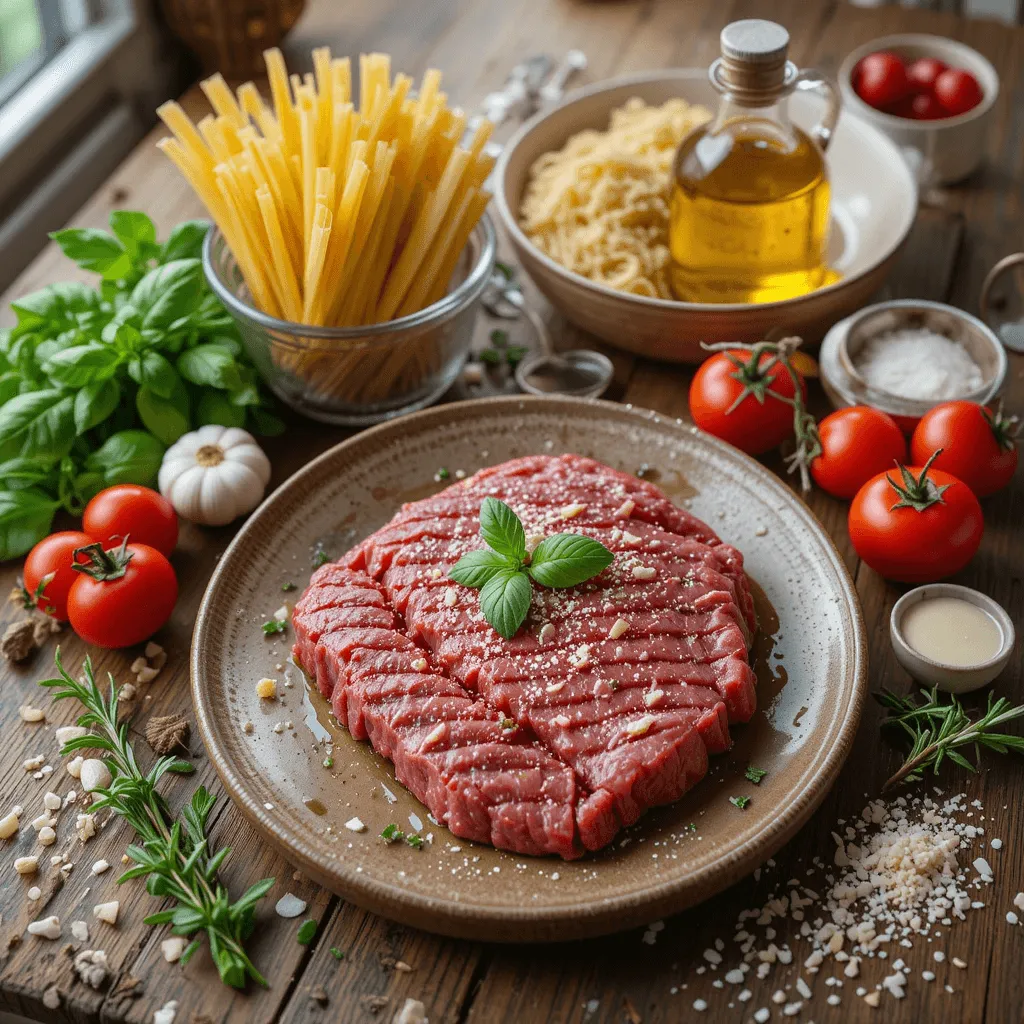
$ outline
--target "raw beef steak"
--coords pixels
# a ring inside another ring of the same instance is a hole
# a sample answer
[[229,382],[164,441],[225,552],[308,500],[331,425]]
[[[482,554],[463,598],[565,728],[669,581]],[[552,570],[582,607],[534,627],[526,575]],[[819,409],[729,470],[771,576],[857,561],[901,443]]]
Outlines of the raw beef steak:
[[[708,754],[729,749],[728,723],[747,721],[755,710],[755,676],[748,662],[748,645],[756,627],[752,596],[739,551],[721,542],[706,524],[671,503],[655,486],[586,458],[532,456],[489,468],[427,499],[406,505],[391,521],[338,561],[318,569],[294,610],[295,658],[329,699],[340,722],[395,763],[397,777],[456,835],[523,853],[556,853],[567,858],[601,847],[650,807],[675,801],[707,773]],[[523,522],[530,548],[550,533],[577,532],[597,539],[614,553],[613,565],[588,582],[566,591],[535,587],[529,617],[514,638],[506,641],[482,618],[478,593],[453,582],[447,573],[463,554],[484,545],[479,535],[479,506],[488,495],[508,503]]]

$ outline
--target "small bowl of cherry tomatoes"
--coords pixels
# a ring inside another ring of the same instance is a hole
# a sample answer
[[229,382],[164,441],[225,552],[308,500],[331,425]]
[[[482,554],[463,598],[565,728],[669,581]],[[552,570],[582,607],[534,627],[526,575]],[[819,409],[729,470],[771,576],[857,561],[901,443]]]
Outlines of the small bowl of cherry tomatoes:
[[990,62],[979,52],[956,40],[925,34],[902,34],[878,38],[852,51],[841,64],[838,77],[846,109],[881,130],[900,146],[922,185],[942,185],[961,181],[976,170],[984,157],[987,131],[999,91],[999,76]]

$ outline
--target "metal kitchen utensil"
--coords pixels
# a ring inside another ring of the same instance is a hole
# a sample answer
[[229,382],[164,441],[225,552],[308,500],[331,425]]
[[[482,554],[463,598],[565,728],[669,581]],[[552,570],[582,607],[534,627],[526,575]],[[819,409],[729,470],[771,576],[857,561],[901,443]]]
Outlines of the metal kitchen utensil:
[[[992,293],[996,282],[1008,272],[1016,268],[1024,268],[1024,252],[1019,252],[1007,256],[997,262],[988,273],[982,287],[979,304],[982,320],[994,330],[1004,347],[1015,352],[1024,353],[1024,315],[1019,315],[1016,319],[1008,318],[998,315],[997,303]],[[1018,311],[1024,301],[1024,287],[1019,276],[1016,288],[1018,295]]]

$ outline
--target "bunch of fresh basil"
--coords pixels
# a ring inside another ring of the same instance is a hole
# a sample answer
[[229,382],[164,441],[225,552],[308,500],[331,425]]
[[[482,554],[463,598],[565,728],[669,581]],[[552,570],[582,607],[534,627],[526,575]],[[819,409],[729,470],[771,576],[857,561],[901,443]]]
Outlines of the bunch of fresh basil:
[[150,218],[141,212],[115,211],[110,218],[111,231],[72,228],[52,235],[65,254],[83,268],[102,275],[98,289],[79,283],[56,283],[13,302],[17,325],[0,333],[0,561],[21,555],[47,533],[59,507],[77,515],[96,492],[116,482],[154,484],[165,447],[195,426],[212,423],[246,427],[260,434],[278,433],[284,426],[271,412],[251,362],[245,356],[234,321],[206,285],[199,256],[208,225],[200,220],[182,223],[160,245]]

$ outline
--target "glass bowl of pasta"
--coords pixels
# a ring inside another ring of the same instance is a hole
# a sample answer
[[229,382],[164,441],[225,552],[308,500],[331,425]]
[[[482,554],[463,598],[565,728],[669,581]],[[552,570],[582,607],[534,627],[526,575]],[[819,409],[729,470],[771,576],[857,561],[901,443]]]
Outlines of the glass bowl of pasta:
[[[861,306],[883,282],[913,224],[917,206],[916,183],[898,148],[872,125],[844,113],[825,156],[833,189],[827,262],[839,280],[795,299],[754,304],[681,302],[674,299],[669,286],[668,226],[672,163],[680,141],[710,116],[720,100],[703,69],[689,68],[640,73],[595,84],[569,94],[562,103],[530,119],[504,149],[496,167],[494,206],[522,265],[542,293],[568,319],[619,348],[667,361],[697,363],[706,356],[700,342],[756,341],[774,327],[818,342],[830,326]],[[792,120],[805,129],[819,119],[821,99],[800,91],[789,99]]]
[[204,270],[212,289],[236,321],[244,344],[265,382],[282,401],[306,416],[331,424],[358,426],[374,424],[425,407],[438,399],[456,380],[469,354],[482,295],[493,271],[496,247],[495,227],[485,213],[477,223],[461,253],[443,298],[414,313],[371,325],[344,327],[307,326],[274,317],[256,308],[237,261],[219,231],[214,228],[207,235],[203,253]]

